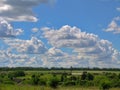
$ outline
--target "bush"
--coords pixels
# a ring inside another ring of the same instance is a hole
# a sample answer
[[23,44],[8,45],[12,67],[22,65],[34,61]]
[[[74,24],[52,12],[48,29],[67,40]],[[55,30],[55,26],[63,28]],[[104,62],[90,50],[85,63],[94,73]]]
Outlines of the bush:
[[54,77],[51,77],[49,81],[48,82],[48,86],[52,87],[53,88],[57,88],[57,87],[59,83],[59,82],[58,78]]
[[76,81],[78,79],[74,76],[69,77],[71,78],[71,81]]
[[100,85],[100,89],[103,90],[109,90],[110,86],[110,82],[106,81],[101,81]]
[[22,84],[26,84],[29,85],[33,84],[31,81],[31,79],[27,79],[29,78],[25,79],[22,83]]
[[87,72],[83,72],[81,76],[81,80],[85,80],[87,77]]
[[120,80],[118,79],[113,79],[111,82],[112,87],[120,87]]
[[118,77],[120,80],[120,74],[119,72]]
[[25,75],[24,71],[16,71],[15,73],[16,77],[18,77],[25,76]]
[[95,86],[99,86],[102,80],[103,81],[107,81],[105,80],[109,81],[109,80],[106,76],[102,75],[99,75],[95,77],[94,82]]
[[9,72],[8,74],[8,78],[13,79],[14,77],[18,77],[25,76],[25,75],[24,71],[15,71],[13,72]]
[[63,82],[67,80],[67,75],[63,74],[61,76],[61,82]]
[[94,78],[94,76],[92,74],[88,73],[87,72],[87,76],[86,79],[89,80],[93,80]]
[[34,85],[38,85],[39,79],[40,78],[36,75],[32,75],[31,80],[32,84]]
[[41,85],[45,86],[46,84],[46,80],[44,78],[40,78],[38,84]]
[[83,72],[81,76],[81,80],[93,80],[94,78],[94,77],[91,73]]
[[87,81],[85,80],[80,80],[79,85],[82,86],[86,86]]

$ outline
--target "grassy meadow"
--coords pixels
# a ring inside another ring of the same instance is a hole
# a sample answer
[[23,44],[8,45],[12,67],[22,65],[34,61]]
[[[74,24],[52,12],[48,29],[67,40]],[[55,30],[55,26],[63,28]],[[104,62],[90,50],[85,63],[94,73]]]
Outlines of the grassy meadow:
[[[71,86],[67,87],[69,86],[65,87],[59,87],[55,89],[54,89],[50,87],[40,86],[26,85],[0,85],[0,90],[101,90],[99,88],[95,87],[85,87],[75,86]],[[120,88],[110,88],[112,89],[108,89],[111,90],[120,90]]]
[[5,70],[0,71],[0,90],[120,90],[120,72],[119,70],[113,71],[115,70],[109,71],[111,70],[106,71],[108,70],[70,70],[72,69],[66,70],[54,70],[50,69],[52,70],[7,70],[9,71]]

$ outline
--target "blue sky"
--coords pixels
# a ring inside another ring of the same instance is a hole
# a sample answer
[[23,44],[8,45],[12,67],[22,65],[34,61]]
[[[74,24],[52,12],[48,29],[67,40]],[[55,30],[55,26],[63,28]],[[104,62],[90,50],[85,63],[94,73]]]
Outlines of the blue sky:
[[18,0],[20,1],[14,0],[1,0],[0,13],[0,53],[1,57],[0,62],[0,66],[7,66],[14,67],[18,66],[47,67],[71,67],[69,66],[78,67],[98,67],[103,68],[101,67],[114,68],[120,68],[120,49],[119,45],[120,37],[120,0]]

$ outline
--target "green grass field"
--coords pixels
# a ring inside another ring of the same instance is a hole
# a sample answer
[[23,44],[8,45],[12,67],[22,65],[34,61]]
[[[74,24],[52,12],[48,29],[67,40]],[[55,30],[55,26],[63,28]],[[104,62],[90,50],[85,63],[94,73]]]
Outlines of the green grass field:
[[[45,81],[49,81],[50,79],[51,78],[52,78],[54,74],[52,73],[60,73],[60,74],[56,74],[56,76],[58,79],[59,80],[61,79],[61,75],[62,73],[67,72],[65,73],[70,73],[74,76],[76,77],[81,76],[81,75],[83,71],[77,70],[73,70],[72,73],[71,72],[71,70],[49,70],[51,71],[45,70],[47,71],[25,71],[25,76],[20,77],[16,77],[17,79],[21,79],[23,81],[20,83],[13,82],[15,83],[8,82],[8,78],[6,78],[7,76],[4,77],[4,80],[7,80],[3,83],[0,83],[0,90],[100,90],[99,87],[95,86],[96,87],[90,87],[92,86],[85,87],[84,85],[82,86],[78,85],[80,86],[74,85],[75,86],[69,85],[70,86],[65,86],[61,84],[61,85],[59,84],[57,88],[53,89],[52,87],[45,85],[47,86],[42,86],[38,84],[36,85],[31,84],[30,82],[31,76],[35,74],[36,75],[41,76],[39,77],[41,81],[42,78]],[[108,73],[116,73],[117,76],[120,72],[120,71],[91,71],[87,70],[87,72],[94,74],[96,74],[93,76],[97,76],[96,75],[97,72],[98,76],[104,75],[103,73],[107,72]],[[112,87],[108,90],[120,90],[120,88],[112,88]],[[13,71],[6,72],[8,71],[3,72],[6,73],[12,72]],[[67,76],[68,80],[70,76],[68,74]]]
[[[76,87],[78,86],[74,87],[59,87],[56,89],[51,88],[49,87],[39,86],[25,85],[0,85],[0,90],[100,90],[98,88],[94,87]],[[109,90],[120,90],[120,88],[112,88]]]
[[[120,71],[112,71],[100,70],[102,71],[96,70],[72,70],[73,73],[83,73],[81,72],[86,71],[90,73],[100,73],[107,72],[110,73],[108,72],[115,73],[120,73]],[[58,72],[68,72],[68,73],[72,71],[70,70],[49,70],[41,71],[43,70],[39,71],[24,71],[27,73],[45,73]]]

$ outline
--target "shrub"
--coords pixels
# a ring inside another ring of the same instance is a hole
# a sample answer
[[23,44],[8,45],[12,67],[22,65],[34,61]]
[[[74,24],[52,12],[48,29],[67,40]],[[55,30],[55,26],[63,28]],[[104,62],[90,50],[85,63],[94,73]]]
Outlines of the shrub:
[[16,71],[15,73],[16,77],[18,77],[25,76],[25,75],[24,71]]
[[24,71],[15,71],[13,72],[9,72],[8,74],[8,78],[13,79],[14,77],[18,77],[25,76],[25,75]]
[[32,75],[31,80],[32,84],[34,85],[38,85],[39,79],[40,78],[36,75]]
[[86,86],[87,81],[85,80],[80,80],[79,85],[82,86]]
[[101,81],[100,85],[100,89],[103,90],[109,90],[110,86],[110,82],[108,81]]
[[99,75],[95,77],[94,82],[95,86],[99,86],[102,80],[103,81],[107,81],[105,80],[109,81],[109,80],[106,76],[102,75]]
[[67,80],[67,75],[63,74],[61,76],[61,82],[63,82]]
[[85,80],[87,76],[87,72],[83,72],[81,76],[81,80]]
[[46,80],[44,78],[40,78],[38,84],[40,85],[44,85],[42,86],[46,85]]
[[120,80],[120,74],[119,72],[118,77]]
[[29,85],[33,84],[31,81],[31,79],[27,79],[29,78],[25,79],[22,83],[22,84],[26,84]]
[[89,80],[93,80],[94,78],[94,76],[92,74],[88,73],[87,74],[86,79]]
[[114,79],[110,81],[112,82],[111,83],[112,87],[120,87],[120,80],[118,79]]
[[71,81],[76,81],[78,79],[74,76],[69,77],[71,78]]
[[57,88],[57,87],[59,83],[59,82],[58,78],[54,77],[51,77],[48,82],[48,86],[52,87],[53,88]]

